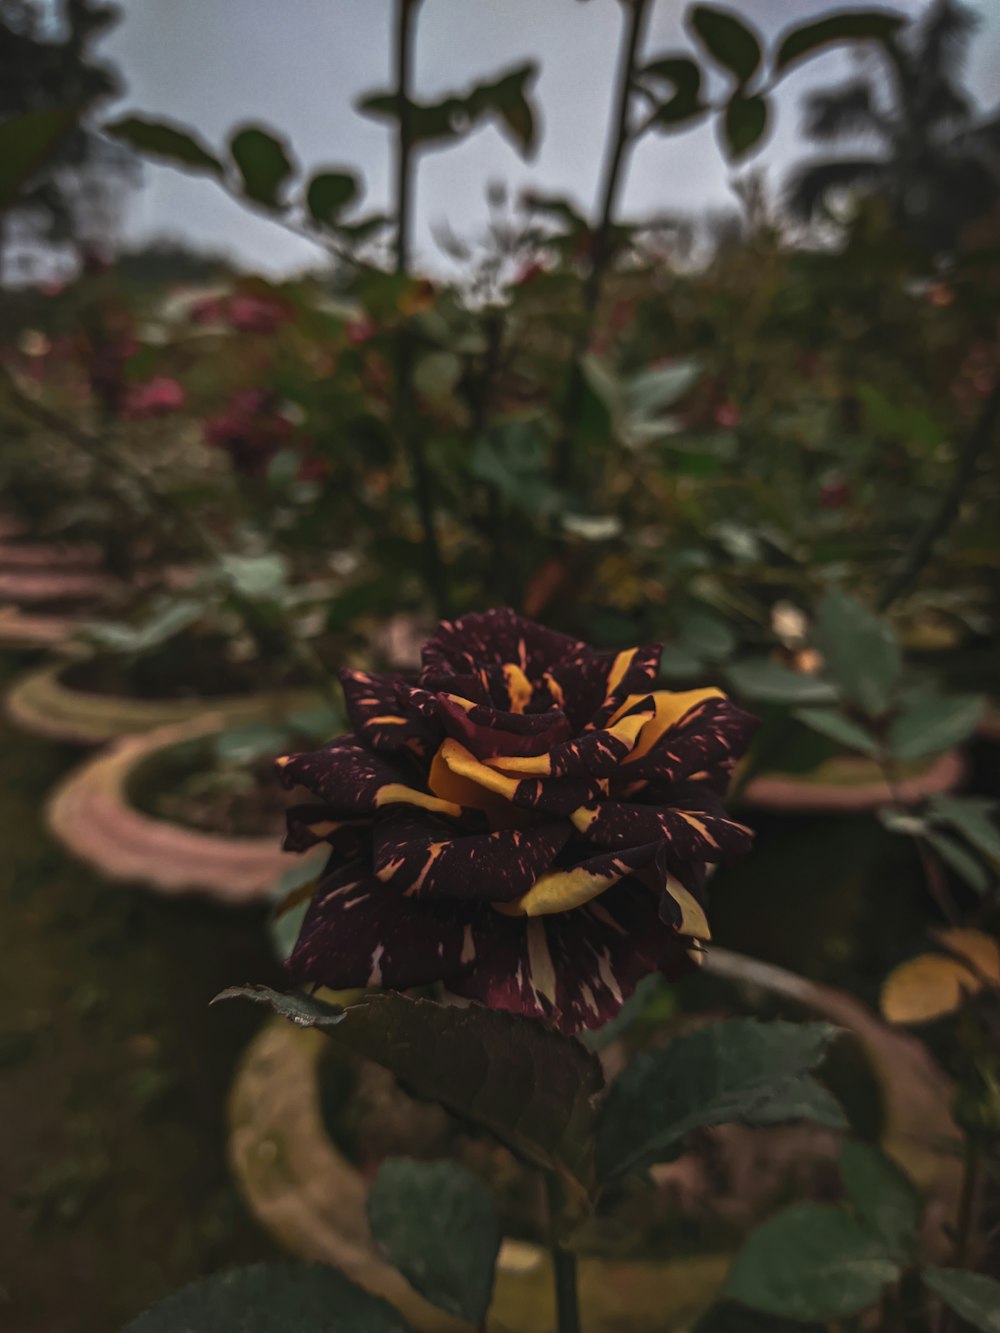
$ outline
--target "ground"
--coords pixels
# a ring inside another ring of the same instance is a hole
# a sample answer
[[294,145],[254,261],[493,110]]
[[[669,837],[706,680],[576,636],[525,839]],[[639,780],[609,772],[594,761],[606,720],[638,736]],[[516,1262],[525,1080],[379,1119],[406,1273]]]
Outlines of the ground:
[[[226,1264],[274,1255],[274,1248],[246,1213],[231,1183],[225,1160],[225,1098],[241,1051],[261,1020],[258,1011],[234,1005],[208,1008],[210,997],[227,984],[253,980],[280,983],[258,911],[229,912],[198,901],[164,901],[130,887],[109,887],[71,861],[46,837],[42,817],[43,797],[80,752],[25,737],[0,722],[0,935],[4,951],[0,980],[0,1209],[0,1325],[11,1333],[115,1333],[128,1318],[179,1285]],[[4,680],[24,664],[0,660]]]

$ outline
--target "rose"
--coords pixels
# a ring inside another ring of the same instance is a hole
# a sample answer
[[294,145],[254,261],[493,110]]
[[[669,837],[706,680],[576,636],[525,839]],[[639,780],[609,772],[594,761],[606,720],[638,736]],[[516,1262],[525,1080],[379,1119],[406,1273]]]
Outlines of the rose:
[[641,978],[657,970],[676,976],[694,961],[709,933],[705,909],[706,864],[748,849],[750,832],[727,816],[720,802],[731,772],[757,723],[714,689],[675,693],[654,688],[659,646],[606,654],[501,609],[442,623],[423,650],[419,680],[345,670],[341,676],[353,732],[316,751],[278,760],[284,784],[308,788],[318,803],[290,809],[286,847],[299,851],[325,840],[332,850],[288,965],[296,982],[401,989],[440,980],[451,992],[495,1007],[546,1019],[568,1033],[602,1024],[615,1015]]

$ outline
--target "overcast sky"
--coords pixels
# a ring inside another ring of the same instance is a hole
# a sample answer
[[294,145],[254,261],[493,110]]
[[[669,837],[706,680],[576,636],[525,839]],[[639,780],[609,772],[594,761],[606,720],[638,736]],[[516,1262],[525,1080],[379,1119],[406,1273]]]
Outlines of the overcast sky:
[[[123,19],[101,48],[119,66],[128,87],[119,107],[194,125],[209,143],[221,144],[234,123],[261,121],[285,133],[305,168],[344,165],[361,168],[373,208],[386,204],[389,137],[383,128],[353,112],[358,93],[388,84],[390,0],[119,0]],[[543,109],[543,140],[538,156],[526,165],[491,127],[457,147],[435,152],[422,159],[418,189],[418,250],[423,263],[436,266],[432,226],[445,222],[459,235],[474,235],[486,221],[486,184],[493,179],[571,194],[588,212],[592,207],[607,124],[621,7],[613,0],[425,0],[420,16],[417,74],[419,96],[433,97],[531,56],[542,65],[536,96]],[[283,273],[313,262],[317,251],[231,200],[210,181],[150,165],[127,222],[129,240],[168,236],[232,256],[248,267]],[[709,126],[679,135],[647,138],[633,159],[624,206],[632,214],[723,206],[731,201],[727,168]],[[847,57],[834,53],[789,76],[779,96],[779,115],[765,150],[752,162],[768,167],[775,184],[802,149],[796,134],[799,100],[809,82],[834,80],[847,66]],[[973,88],[984,105],[1000,102],[1000,0],[977,0],[983,20],[970,71]],[[769,35],[842,6],[808,0],[741,0],[738,9]],[[681,24],[683,0],[657,0],[646,52],[650,55],[689,45]],[[916,15],[923,0],[898,0],[891,8]]]

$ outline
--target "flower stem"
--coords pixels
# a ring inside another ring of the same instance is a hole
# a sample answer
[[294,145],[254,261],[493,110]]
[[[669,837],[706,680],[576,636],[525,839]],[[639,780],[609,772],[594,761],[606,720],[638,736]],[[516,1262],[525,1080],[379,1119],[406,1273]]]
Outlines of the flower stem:
[[650,8],[650,0],[625,0],[626,15],[621,46],[614,102],[614,110],[601,187],[598,222],[592,238],[590,267],[583,293],[583,319],[574,350],[565,399],[562,433],[557,443],[555,467],[556,484],[565,488],[571,479],[574,436],[582,404],[584,384],[583,359],[591,340],[605,277],[612,255],[611,237],[629,148],[633,140],[630,124],[630,110],[636,63],[641,50]]
[[[421,527],[427,589],[438,615],[443,618],[449,615],[450,603],[447,575],[436,531],[431,476],[415,411],[413,384],[414,352],[411,334],[404,321],[396,338],[394,414],[395,433],[410,468]],[[413,189],[415,160],[411,112],[412,108],[411,89],[417,13],[421,0],[397,0],[395,49],[398,126],[396,169],[396,196],[397,226],[395,252],[395,270],[402,277],[409,276],[413,204]]]
[[556,1233],[556,1221],[559,1205],[559,1184],[553,1176],[546,1175],[546,1184],[548,1207],[550,1246],[553,1269],[557,1321],[556,1326],[557,1333],[581,1333],[576,1256],[559,1245]]

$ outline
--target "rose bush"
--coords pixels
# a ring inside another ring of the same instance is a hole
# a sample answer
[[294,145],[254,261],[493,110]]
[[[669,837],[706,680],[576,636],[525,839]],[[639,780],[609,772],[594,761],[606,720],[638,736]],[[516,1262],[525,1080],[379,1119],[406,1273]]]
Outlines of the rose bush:
[[566,1032],[600,1026],[614,1016],[642,977],[657,970],[676,976],[692,964],[709,933],[705,909],[706,865],[748,849],[750,832],[727,816],[720,798],[757,724],[714,688],[678,693],[653,688],[660,652],[658,645],[609,654],[500,609],[443,623],[425,647],[419,680],[345,670],[342,680],[353,732],[314,752],[285,756],[277,762],[285,786],[306,788],[319,802],[290,809],[286,847],[300,851],[325,840],[333,848],[288,966],[297,982],[400,988],[441,981],[454,993],[505,1010],[546,1019]]

